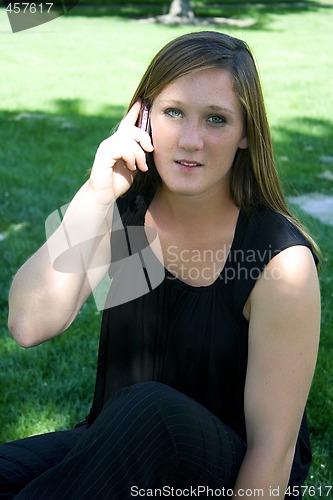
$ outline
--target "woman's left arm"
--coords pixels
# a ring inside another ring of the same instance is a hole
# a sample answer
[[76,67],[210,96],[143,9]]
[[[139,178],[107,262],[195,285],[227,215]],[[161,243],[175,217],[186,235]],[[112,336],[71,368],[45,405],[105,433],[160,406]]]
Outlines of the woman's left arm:
[[[295,246],[282,251],[269,262],[255,286],[246,305],[249,318],[249,343],[248,364],[244,398],[247,439],[247,451],[237,479],[233,498],[257,498],[259,493],[264,500],[275,498],[283,500],[289,479],[299,428],[310,388],[316,363],[320,330],[320,293],[317,273],[311,252],[305,246]],[[248,495],[243,494],[248,489]]]

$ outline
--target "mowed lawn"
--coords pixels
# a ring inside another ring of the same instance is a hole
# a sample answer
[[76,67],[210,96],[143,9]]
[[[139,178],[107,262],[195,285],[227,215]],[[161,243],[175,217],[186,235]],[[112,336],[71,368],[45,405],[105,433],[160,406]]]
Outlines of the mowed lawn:
[[[27,350],[20,348],[11,337],[7,328],[7,302],[9,286],[16,270],[45,240],[44,223],[49,214],[69,201],[80,185],[86,180],[97,146],[120,120],[146,66],[156,51],[172,38],[187,31],[202,30],[202,26],[168,26],[103,15],[75,8],[71,14],[30,30],[12,35],[4,9],[0,13],[0,197],[0,406],[0,442],[43,432],[68,428],[86,416],[92,401],[101,314],[96,308],[93,298],[84,306],[77,319],[65,334],[43,345]],[[275,147],[277,163],[286,194],[291,196],[315,192],[333,195],[332,171],[333,144],[332,99],[333,71],[331,51],[333,18],[333,8],[238,9],[228,11],[233,18],[253,18],[254,24],[248,28],[209,26],[204,28],[223,31],[246,40],[254,51],[260,70]],[[297,209],[297,213],[319,244],[323,253],[323,262],[320,274],[323,304],[321,345],[317,369],[309,399],[308,412],[314,452],[314,462],[306,485],[318,488],[313,496],[309,490],[305,498],[321,498],[328,490],[319,491],[319,486],[333,485],[333,347],[332,308],[333,286],[332,251],[333,229]]]

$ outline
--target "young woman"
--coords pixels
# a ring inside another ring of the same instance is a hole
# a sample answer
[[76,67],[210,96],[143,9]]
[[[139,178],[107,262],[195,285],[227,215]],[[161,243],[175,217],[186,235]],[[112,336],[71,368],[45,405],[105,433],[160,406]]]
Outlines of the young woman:
[[[270,136],[259,79],[251,53],[244,42],[217,32],[202,32],[183,35],[166,45],[151,62],[117,131],[99,146],[90,177],[74,198],[61,225],[44,246],[18,271],[11,288],[9,326],[14,338],[24,347],[36,345],[61,333],[70,325],[86,299],[108,270],[113,280],[103,316],[94,404],[85,422],[75,429],[30,438],[0,446],[1,494],[22,499],[124,499],[136,496],[222,496],[235,498],[301,498],[300,486],[306,477],[311,460],[305,408],[316,361],[320,324],[320,299],[316,266],[318,261],[316,246],[287,209],[276,174]],[[151,134],[136,126],[143,100],[149,107]],[[61,251],[64,231],[81,254]],[[162,279],[153,286],[154,278],[162,268]],[[129,259],[137,256],[139,265],[129,265]],[[143,269],[147,287],[140,286]],[[50,259],[51,248],[57,259]],[[148,236],[152,230],[159,238]]]

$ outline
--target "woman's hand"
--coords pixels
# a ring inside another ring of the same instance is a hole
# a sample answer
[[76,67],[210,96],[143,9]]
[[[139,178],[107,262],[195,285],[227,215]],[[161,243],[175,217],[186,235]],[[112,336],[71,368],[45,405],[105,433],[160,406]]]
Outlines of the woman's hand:
[[139,101],[135,103],[121,122],[116,132],[111,136],[102,142],[97,150],[88,186],[95,194],[99,203],[103,205],[109,205],[116,199],[125,193],[129,189],[133,182],[136,171],[139,169],[145,173],[148,169],[146,162],[146,153],[154,150],[150,137],[148,133],[135,126],[140,110],[141,104]]

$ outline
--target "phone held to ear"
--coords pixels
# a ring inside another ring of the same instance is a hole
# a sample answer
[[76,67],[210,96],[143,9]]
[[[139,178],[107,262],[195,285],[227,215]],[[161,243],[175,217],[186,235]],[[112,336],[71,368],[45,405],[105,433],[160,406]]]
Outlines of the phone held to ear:
[[149,110],[149,106],[147,102],[143,101],[137,122],[137,126],[143,130],[150,134],[150,129]]

